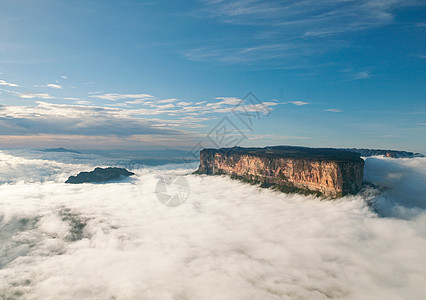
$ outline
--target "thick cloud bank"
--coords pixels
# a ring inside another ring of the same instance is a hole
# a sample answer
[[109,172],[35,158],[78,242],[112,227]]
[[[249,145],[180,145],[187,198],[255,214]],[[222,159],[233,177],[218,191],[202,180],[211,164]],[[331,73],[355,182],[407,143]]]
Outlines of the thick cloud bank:
[[[424,158],[398,159],[370,158],[366,163],[366,179],[387,189],[368,187],[359,195],[332,201],[320,201],[316,198],[279,193],[231,180],[227,177],[184,175],[190,185],[190,196],[183,206],[172,208],[163,205],[156,199],[155,188],[163,173],[188,174],[187,170],[178,167],[134,168],[134,179],[118,183],[70,185],[62,183],[67,176],[92,168],[93,162],[63,153],[64,160],[46,160],[49,154],[37,157],[32,153],[26,155],[0,152],[1,181],[0,192],[0,299],[329,299],[421,299],[426,293],[426,214],[424,210],[426,162]],[[100,158],[93,158],[99,164]]]
[[411,159],[407,158],[399,159],[395,159],[379,157],[373,157],[368,159],[365,168],[365,180],[384,188],[383,193],[375,199],[374,206],[380,214],[384,216],[409,217],[422,213],[426,207],[426,158],[417,158]]

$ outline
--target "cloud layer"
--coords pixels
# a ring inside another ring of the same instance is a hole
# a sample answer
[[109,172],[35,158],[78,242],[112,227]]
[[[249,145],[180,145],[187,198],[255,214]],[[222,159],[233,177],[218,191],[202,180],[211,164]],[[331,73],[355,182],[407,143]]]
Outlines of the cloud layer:
[[167,128],[167,124],[160,124],[154,121],[134,117],[138,114],[138,111],[125,111],[120,109],[90,106],[74,105],[55,104],[44,102],[37,102],[37,106],[0,106],[0,135],[22,135],[55,134],[59,135],[68,134],[72,135],[105,136],[130,136],[140,134],[172,134],[177,132],[173,129]]
[[[315,198],[277,193],[222,177],[184,175],[191,185],[190,197],[184,205],[176,208],[165,207],[157,201],[154,190],[163,173],[185,174],[188,170],[163,168],[135,168],[136,177],[120,183],[75,186],[62,183],[69,175],[94,167],[80,161],[48,162],[41,157],[34,159],[22,152],[12,158],[9,154],[0,153],[3,174],[9,172],[9,184],[0,185],[1,244],[0,249],[0,297],[10,298],[18,294],[24,297],[65,299],[120,298],[162,299],[167,298],[200,299],[265,299],[343,299],[419,299],[425,294],[426,232],[426,216],[423,210],[407,219],[378,217],[365,202],[374,203],[377,198],[387,196],[370,187],[361,194],[334,201],[319,201]],[[394,161],[378,158],[366,161],[369,179],[384,178],[383,164],[387,166],[390,173],[396,171]],[[396,162],[404,167],[400,171],[407,176],[423,168],[423,159]],[[400,197],[394,191],[408,185],[409,181],[394,181],[387,193],[393,197]],[[36,171],[15,176],[18,171],[29,168]],[[12,168],[6,168],[9,161]],[[403,205],[404,194],[400,200]]]

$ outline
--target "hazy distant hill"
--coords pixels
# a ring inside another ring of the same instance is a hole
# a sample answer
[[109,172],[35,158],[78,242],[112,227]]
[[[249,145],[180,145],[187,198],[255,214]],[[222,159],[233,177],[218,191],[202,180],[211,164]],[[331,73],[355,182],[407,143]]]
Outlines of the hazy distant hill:
[[422,154],[405,151],[390,150],[374,149],[364,149],[350,148],[346,148],[348,149],[343,149],[341,150],[346,150],[358,153],[362,156],[366,157],[371,156],[375,156],[382,155],[387,157],[396,158],[405,158],[420,157],[424,157]]
[[81,154],[82,153],[74,150],[72,150],[66,149],[62,147],[58,147],[60,148],[54,148],[42,149],[39,151],[48,152],[65,152]]
[[42,149],[39,151],[48,152],[65,152],[81,154],[82,153],[74,150],[71,150],[60,147],[61,148],[52,148]]

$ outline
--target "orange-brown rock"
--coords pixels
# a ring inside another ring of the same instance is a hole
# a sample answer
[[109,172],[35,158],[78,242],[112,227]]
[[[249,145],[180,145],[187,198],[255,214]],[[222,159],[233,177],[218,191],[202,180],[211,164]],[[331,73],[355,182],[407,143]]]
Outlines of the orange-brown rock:
[[254,148],[242,148],[238,147],[217,149],[205,149],[200,152],[200,165],[198,173],[203,174],[227,174],[251,182],[261,183],[265,186],[275,186],[284,191],[305,191],[317,193],[330,197],[340,197],[346,194],[355,194],[362,188],[364,161],[357,153],[337,149],[276,146],[277,147]]

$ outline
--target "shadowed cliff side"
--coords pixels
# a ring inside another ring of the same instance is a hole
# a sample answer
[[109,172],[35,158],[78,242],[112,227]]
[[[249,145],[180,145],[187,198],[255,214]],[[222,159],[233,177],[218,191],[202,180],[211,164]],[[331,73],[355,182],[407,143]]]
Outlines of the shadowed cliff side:
[[316,148],[281,146],[276,147],[254,148],[243,148],[239,147],[215,149],[205,149],[200,152],[200,165],[197,173],[211,175],[226,174],[245,181],[261,184],[265,187],[273,187],[285,192],[298,192],[306,194],[311,193],[335,198],[350,194],[356,194],[361,189],[363,180],[364,161],[358,153],[343,150],[327,148]]

